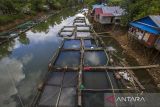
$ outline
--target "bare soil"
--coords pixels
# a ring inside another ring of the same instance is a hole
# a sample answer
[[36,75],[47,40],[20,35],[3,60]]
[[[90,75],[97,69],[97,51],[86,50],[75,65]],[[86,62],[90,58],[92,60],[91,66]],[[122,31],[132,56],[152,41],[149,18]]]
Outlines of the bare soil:
[[[148,65],[152,64],[151,60],[147,57],[146,56],[144,50],[143,52],[144,48],[143,50],[144,47],[139,47],[139,49],[136,48],[132,46],[131,45],[128,40],[127,33],[127,31],[126,30],[122,31],[123,30],[117,30],[119,31],[114,32],[116,31],[110,32],[110,33],[115,40],[117,40],[117,41],[121,46],[124,50],[124,51],[126,54],[131,56],[136,59],[140,66],[141,65]],[[159,79],[160,74],[160,70],[158,67],[157,69],[153,69],[147,70],[153,79],[158,88],[160,88],[160,77]]]
[[[145,54],[147,53],[144,50],[145,47],[141,44],[137,42],[138,43],[134,43],[138,46],[136,47],[132,46],[128,39],[127,34],[127,29],[119,26],[117,27],[116,27],[113,25],[106,25],[106,26],[98,24],[99,23],[93,23],[94,29],[96,29],[96,32],[106,32],[110,34],[121,46],[123,49],[123,53],[132,57],[137,61],[139,65],[148,65],[153,64],[152,60]],[[151,75],[156,86],[160,89],[160,68],[155,68],[157,69],[147,69],[146,72],[148,71],[149,75]],[[153,58],[154,56],[154,52],[150,57]],[[146,50],[146,51],[150,51],[151,50]],[[160,62],[158,63],[159,65],[160,63]]]

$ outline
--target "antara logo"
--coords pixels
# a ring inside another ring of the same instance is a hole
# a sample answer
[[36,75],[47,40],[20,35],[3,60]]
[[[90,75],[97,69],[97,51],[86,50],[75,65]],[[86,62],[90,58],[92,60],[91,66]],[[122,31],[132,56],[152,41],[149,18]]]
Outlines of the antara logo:
[[116,102],[120,101],[121,102],[145,102],[145,101],[144,97],[132,97],[129,96],[125,97],[118,97],[116,98]]
[[111,103],[114,104],[116,103],[114,102],[145,102],[145,101],[144,97],[140,97],[136,96],[138,97],[132,97],[134,96],[130,97],[131,96],[123,97],[119,97],[109,96],[105,98],[107,99],[106,100]]

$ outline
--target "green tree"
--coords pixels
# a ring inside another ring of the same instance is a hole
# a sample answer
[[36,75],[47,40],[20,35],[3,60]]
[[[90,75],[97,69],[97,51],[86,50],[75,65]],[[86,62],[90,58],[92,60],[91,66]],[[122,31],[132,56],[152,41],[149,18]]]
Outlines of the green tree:
[[148,15],[156,15],[160,13],[160,0],[122,0],[121,3],[121,7],[125,10],[125,14],[122,18],[122,24],[127,25],[128,25],[129,22],[140,18],[144,17]]

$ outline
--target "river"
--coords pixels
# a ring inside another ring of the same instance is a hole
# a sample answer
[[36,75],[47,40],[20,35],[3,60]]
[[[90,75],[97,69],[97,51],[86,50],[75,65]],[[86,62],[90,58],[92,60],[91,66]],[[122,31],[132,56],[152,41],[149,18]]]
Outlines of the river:
[[[26,105],[30,104],[34,96],[37,89],[37,86],[41,81],[47,71],[48,67],[48,64],[50,59],[55,52],[58,47],[60,46],[62,39],[57,36],[59,31],[63,26],[72,24],[75,17],[75,15],[77,11],[76,9],[65,9],[58,14],[51,17],[47,20],[28,31],[24,34],[13,40],[0,46],[0,107],[20,107],[23,105],[28,106]],[[113,48],[113,49],[117,50],[117,54],[125,58],[132,64],[129,65],[136,65],[138,62],[126,55],[121,55],[122,51],[122,49],[118,43],[115,40],[106,38],[108,39],[107,40],[103,39],[106,41],[107,47]],[[143,85],[147,88],[149,92],[152,91],[154,92],[156,90],[155,87],[152,82],[148,73],[140,72],[137,71],[136,74]]]
[[19,37],[11,41],[0,46],[0,107],[20,107],[23,105],[21,104],[26,105],[30,103],[32,99],[35,94],[36,88],[39,82],[40,82],[47,70],[49,60],[52,56],[60,44],[62,40],[61,38],[57,37],[58,32],[64,25],[68,25],[72,24],[73,21],[75,16],[74,16],[76,12],[76,9],[65,9],[58,14],[54,16],[53,16],[44,22],[38,25]]

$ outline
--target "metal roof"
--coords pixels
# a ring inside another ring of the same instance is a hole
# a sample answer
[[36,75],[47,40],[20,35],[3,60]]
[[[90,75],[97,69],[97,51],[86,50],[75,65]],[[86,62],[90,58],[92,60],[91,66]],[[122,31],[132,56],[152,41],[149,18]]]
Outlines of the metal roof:
[[115,16],[111,13],[102,13],[101,16]]
[[148,32],[152,33],[156,35],[160,35],[160,16],[159,15],[155,16],[157,15],[149,15],[151,16],[147,16],[137,20],[131,22],[130,25],[131,25],[138,28]]
[[131,22],[130,25],[145,31],[149,32],[153,34],[158,35],[160,34],[160,30],[158,30],[152,27],[153,26],[148,26],[144,24],[136,22]]
[[102,14],[103,13],[102,8],[95,8],[95,13],[98,14]]
[[149,17],[151,18],[158,27],[160,27],[160,15],[150,15]]
[[101,8],[105,6],[104,4],[94,4],[96,5],[92,5],[92,9],[94,10],[96,8]]
[[105,15],[105,13],[109,14],[113,14],[113,16],[119,16],[123,15],[124,11],[121,7],[120,9],[120,6],[104,6],[106,7],[102,7],[103,12]]

